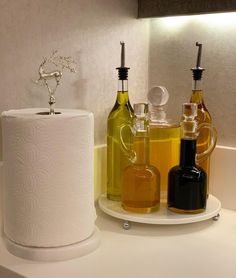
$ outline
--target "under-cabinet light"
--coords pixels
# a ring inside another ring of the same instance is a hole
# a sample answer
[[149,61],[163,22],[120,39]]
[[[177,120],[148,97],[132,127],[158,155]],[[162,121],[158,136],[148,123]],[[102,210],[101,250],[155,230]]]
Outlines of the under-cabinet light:
[[212,26],[231,27],[235,26],[236,22],[236,12],[231,12],[233,13],[224,13],[210,14],[200,15],[182,16],[164,17],[166,18],[153,19],[154,23],[156,21],[160,24],[161,24],[166,27],[177,29],[182,27],[190,23],[198,23],[204,24],[207,26]]
[[210,14],[215,13],[236,12],[236,1],[234,0],[175,0],[138,0],[138,18],[158,17],[179,16],[191,15]]

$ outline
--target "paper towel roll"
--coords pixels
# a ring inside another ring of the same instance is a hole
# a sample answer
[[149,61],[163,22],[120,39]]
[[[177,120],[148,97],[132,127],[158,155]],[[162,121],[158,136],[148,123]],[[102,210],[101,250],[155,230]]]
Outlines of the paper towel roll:
[[94,222],[96,217],[94,205],[93,190],[93,151],[94,139],[93,114],[87,111],[58,109],[62,113],[55,115],[39,115],[38,112],[47,111],[46,109],[24,109],[20,110],[11,110],[2,113],[3,151],[4,170],[5,174],[4,203],[4,231],[7,237],[16,243],[27,246],[44,247],[50,247],[63,246],[81,241],[89,237],[94,232]]

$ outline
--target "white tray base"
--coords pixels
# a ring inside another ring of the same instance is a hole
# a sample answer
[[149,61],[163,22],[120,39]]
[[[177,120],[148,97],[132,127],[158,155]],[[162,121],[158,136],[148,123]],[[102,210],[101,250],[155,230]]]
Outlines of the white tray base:
[[221,208],[221,204],[219,200],[214,196],[210,195],[207,201],[207,206],[205,211],[201,213],[197,214],[179,214],[172,212],[167,209],[166,203],[160,203],[160,210],[147,214],[134,213],[126,211],[123,209],[120,202],[108,200],[104,194],[99,199],[99,208],[107,214],[116,218],[123,219],[121,220],[128,221],[148,224],[171,225],[192,223],[201,221],[209,219],[217,216]]

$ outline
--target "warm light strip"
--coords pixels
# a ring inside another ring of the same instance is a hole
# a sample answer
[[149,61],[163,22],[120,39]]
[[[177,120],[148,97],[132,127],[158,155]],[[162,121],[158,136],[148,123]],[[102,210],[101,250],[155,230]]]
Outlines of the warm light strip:
[[236,27],[236,12],[231,12],[233,13],[226,13],[208,14],[202,15],[182,16],[166,17],[164,18],[154,19],[154,21],[158,21],[158,23],[163,25],[164,26],[172,28],[179,28],[193,22],[197,23],[206,24],[206,26],[222,26],[222,27],[235,25]]

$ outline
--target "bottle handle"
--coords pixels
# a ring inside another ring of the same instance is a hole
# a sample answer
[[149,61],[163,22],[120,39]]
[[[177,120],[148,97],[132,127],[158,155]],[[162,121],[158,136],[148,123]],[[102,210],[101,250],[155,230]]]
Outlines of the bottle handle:
[[215,127],[210,124],[206,123],[203,123],[199,125],[197,129],[198,133],[198,134],[204,129],[208,129],[210,132],[210,144],[206,150],[200,153],[197,153],[196,156],[196,163],[200,163],[206,160],[210,155],[214,149],[216,145],[217,139],[217,132],[215,128]]
[[123,136],[124,128],[129,128],[133,136],[135,135],[135,131],[133,127],[129,124],[123,124],[122,126],[121,124],[120,131],[120,135],[121,149],[123,152],[128,158],[131,162],[132,163],[134,163],[136,160],[136,154],[134,150],[127,147],[127,146],[124,141]]

